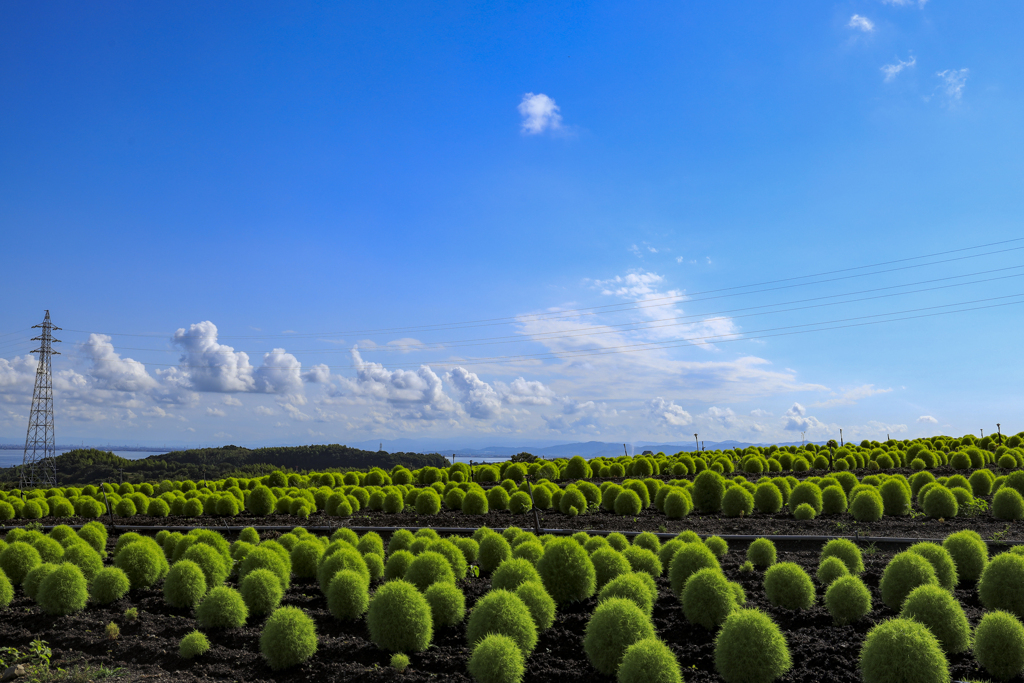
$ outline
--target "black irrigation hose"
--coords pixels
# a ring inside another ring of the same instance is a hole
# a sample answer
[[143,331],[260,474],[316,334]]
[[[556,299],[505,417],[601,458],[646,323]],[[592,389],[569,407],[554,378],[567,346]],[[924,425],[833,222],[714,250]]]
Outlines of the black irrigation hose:
[[[697,534],[703,538],[717,536],[727,541],[752,541],[763,538],[776,542],[789,542],[812,541],[826,542],[837,539],[844,539],[856,542],[871,543],[911,544],[922,542],[942,543],[944,539],[925,538],[875,537],[871,536],[795,535]],[[252,528],[257,531],[269,531],[288,532],[302,525],[278,526],[255,526],[251,527],[233,526],[141,525],[119,525],[113,528],[117,531],[187,531],[201,529],[223,532],[239,532],[246,528]],[[421,527],[317,526],[304,526],[307,531],[331,532],[341,528],[347,528],[358,533],[374,532],[390,534],[398,530],[405,529],[414,532],[422,528],[429,528],[441,534],[470,535],[480,527]],[[644,532],[630,531],[623,531],[568,529],[541,529],[541,534],[563,535],[570,536],[583,530],[591,536],[606,535],[613,533],[620,533],[628,537],[635,536]],[[1017,545],[1024,544],[1024,540],[991,540],[983,539],[986,543],[996,545]],[[670,540],[678,537],[677,533],[652,533],[662,540]],[[55,525],[48,525],[41,528],[50,531]],[[80,528],[85,525],[59,525]]]

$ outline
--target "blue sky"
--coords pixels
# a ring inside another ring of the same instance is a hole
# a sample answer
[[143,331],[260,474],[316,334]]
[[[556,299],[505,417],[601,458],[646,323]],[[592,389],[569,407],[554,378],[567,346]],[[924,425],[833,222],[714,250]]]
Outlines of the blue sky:
[[[408,437],[497,444],[537,441],[734,439],[750,441],[853,438],[1018,430],[1020,297],[1024,291],[1022,205],[1020,5],[1016,3],[863,0],[854,2],[722,3],[311,4],[3,3],[0,15],[0,215],[5,256],[0,276],[0,438],[23,439],[34,368],[29,330],[47,307],[63,330],[56,372],[58,438],[106,438],[113,442],[341,442]],[[781,336],[765,335],[948,312],[954,313]]]

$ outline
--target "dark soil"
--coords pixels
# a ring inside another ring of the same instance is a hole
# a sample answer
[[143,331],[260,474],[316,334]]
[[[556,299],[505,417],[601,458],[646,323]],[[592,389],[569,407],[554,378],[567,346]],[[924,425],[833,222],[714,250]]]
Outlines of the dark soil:
[[[178,640],[196,626],[190,612],[166,607],[160,589],[139,590],[109,607],[92,606],[78,614],[57,618],[47,616],[20,592],[0,621],[0,644],[22,646],[39,637],[54,647],[56,665],[67,667],[70,663],[121,668],[118,677],[133,681],[159,680],[189,682],[213,679],[244,682],[269,681],[424,681],[433,680],[470,681],[465,667],[470,652],[465,644],[464,625],[436,630],[432,646],[425,652],[411,656],[411,668],[400,674],[389,668],[389,656],[369,642],[365,622],[339,622],[331,617],[315,582],[296,580],[283,603],[305,609],[317,622],[320,649],[311,661],[283,672],[272,672],[259,655],[260,621],[236,630],[207,631],[212,645],[210,652],[191,662],[177,657]],[[902,546],[888,543],[865,547],[865,582],[871,589],[876,607],[864,621],[837,628],[821,603],[809,610],[798,612],[772,607],[764,597],[761,572],[745,573],[738,570],[745,558],[745,544],[734,543],[721,565],[728,577],[743,584],[750,606],[765,610],[783,630],[789,644],[794,668],[780,680],[804,683],[861,681],[856,661],[866,632],[877,622],[896,615],[882,604],[877,586],[886,563]],[[597,602],[595,598],[560,608],[555,625],[541,634],[535,651],[528,661],[527,681],[613,681],[597,673],[588,662],[581,646],[586,624]],[[714,669],[714,633],[687,623],[665,577],[658,580],[660,595],[652,616],[658,633],[674,650],[688,683],[720,681]],[[814,576],[821,542],[800,541],[779,544],[779,560],[797,562]],[[985,676],[969,654],[949,657],[953,680]],[[973,626],[983,613],[974,589],[955,591]],[[460,583],[470,606],[489,589],[489,578],[469,578]],[[111,620],[121,627],[120,639],[107,641],[104,628]],[[130,624],[123,614],[128,607],[138,607],[139,619]]]

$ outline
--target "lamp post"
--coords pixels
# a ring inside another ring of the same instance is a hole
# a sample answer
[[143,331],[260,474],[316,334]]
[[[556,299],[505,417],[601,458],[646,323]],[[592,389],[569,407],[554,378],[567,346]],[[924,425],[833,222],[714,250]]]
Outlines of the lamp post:
[[700,450],[700,444],[698,438],[698,434],[696,433],[694,434],[695,440],[695,447],[696,451],[694,452],[699,452]]

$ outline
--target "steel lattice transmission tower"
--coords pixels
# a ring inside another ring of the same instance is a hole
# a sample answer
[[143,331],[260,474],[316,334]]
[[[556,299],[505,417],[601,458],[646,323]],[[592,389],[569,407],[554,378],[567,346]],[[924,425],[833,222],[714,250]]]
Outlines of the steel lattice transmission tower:
[[42,328],[42,333],[31,341],[40,341],[39,348],[31,352],[39,355],[32,402],[22,466],[20,484],[22,491],[43,485],[56,486],[56,463],[51,362],[51,355],[60,353],[52,350],[52,343],[61,341],[52,337],[52,331],[61,329],[51,323],[49,310],[46,310],[44,321],[32,329]]

